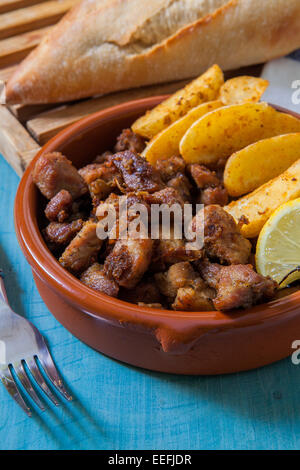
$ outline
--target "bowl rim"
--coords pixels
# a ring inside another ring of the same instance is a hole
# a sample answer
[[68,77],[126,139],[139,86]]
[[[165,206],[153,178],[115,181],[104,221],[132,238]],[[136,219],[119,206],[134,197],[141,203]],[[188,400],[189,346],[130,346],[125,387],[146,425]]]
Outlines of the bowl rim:
[[[234,328],[262,323],[275,316],[293,312],[300,306],[300,291],[269,302],[257,305],[249,309],[223,313],[218,311],[202,312],[195,312],[177,311],[139,306],[98,292],[86,286],[61,266],[45,244],[40,231],[35,211],[36,206],[27,203],[33,196],[33,192],[38,190],[34,187],[31,173],[34,165],[40,155],[46,152],[53,151],[59,146],[66,143],[82,133],[90,126],[98,126],[100,122],[113,121],[117,116],[126,115],[130,112],[148,109],[158,104],[169,95],[161,95],[131,101],[96,112],[80,120],[64,129],[52,138],[41,148],[28,166],[20,182],[16,195],[14,213],[16,235],[22,250],[34,273],[41,279],[45,281],[52,291],[58,292],[72,305],[79,306],[86,313],[115,320],[120,323],[127,322],[156,327],[163,326],[181,333],[184,329],[189,337],[191,329],[200,328],[205,330]],[[300,117],[295,113],[276,106],[281,111]]]

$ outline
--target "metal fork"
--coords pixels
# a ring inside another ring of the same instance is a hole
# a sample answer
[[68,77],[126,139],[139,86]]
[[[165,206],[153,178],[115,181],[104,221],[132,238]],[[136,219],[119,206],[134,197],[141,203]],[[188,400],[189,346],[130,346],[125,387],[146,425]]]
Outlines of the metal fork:
[[30,417],[31,411],[21,394],[19,385],[16,376],[24,388],[29,395],[41,410],[45,411],[45,406],[38,396],[33,387],[33,383],[37,384],[40,388],[57,407],[59,403],[47,384],[41,372],[40,367],[44,369],[50,381],[59,392],[68,400],[72,400],[72,398],[66,390],[55,366],[46,344],[44,338],[33,324],[19,315],[12,311],[9,305],[2,275],[2,271],[0,269],[0,379],[10,394],[26,413]]

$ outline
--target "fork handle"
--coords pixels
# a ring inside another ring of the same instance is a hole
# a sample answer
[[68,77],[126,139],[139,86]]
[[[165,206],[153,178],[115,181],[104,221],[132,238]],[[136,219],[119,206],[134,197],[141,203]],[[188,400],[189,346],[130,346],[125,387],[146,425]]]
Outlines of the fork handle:
[[7,303],[8,305],[8,300],[6,291],[4,283],[2,270],[0,270],[0,299]]

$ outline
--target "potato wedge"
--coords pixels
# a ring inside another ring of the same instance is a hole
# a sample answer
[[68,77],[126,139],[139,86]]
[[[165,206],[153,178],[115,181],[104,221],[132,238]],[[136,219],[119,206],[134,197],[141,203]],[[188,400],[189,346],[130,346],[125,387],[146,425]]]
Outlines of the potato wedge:
[[248,238],[253,238],[258,236],[262,228],[273,212],[281,205],[300,196],[300,158],[283,173],[265,184],[249,194],[238,200],[232,202],[223,208],[233,216],[237,223],[245,216],[249,223],[241,226],[241,233]]
[[153,109],[137,120],[132,126],[132,130],[136,133],[148,139],[152,138],[172,123],[186,114],[189,110],[198,105],[205,102],[215,100],[219,92],[221,86],[224,82],[223,72],[217,64],[210,68],[202,75],[190,83],[184,88],[178,91]]
[[183,136],[193,123],[206,114],[224,105],[220,100],[203,103],[192,109],[184,116],[176,121],[158,134],[149,142],[142,154],[142,156],[148,160],[151,164],[155,164],[156,161],[160,159],[165,159],[177,154],[179,154],[179,145]]
[[239,76],[226,81],[222,86],[220,90],[219,99],[226,105],[236,104],[250,102],[258,102],[265,91],[269,85],[268,81],[261,78],[254,77],[248,76]]
[[290,115],[278,112],[266,103],[262,103],[247,103],[222,107],[207,114],[194,123],[188,130],[180,142],[180,153],[187,163],[201,163],[209,165],[214,164],[221,160],[226,161],[231,154],[251,144],[260,140],[278,135],[296,132],[300,132],[300,120]]
[[273,178],[279,175],[292,165],[296,161],[300,158],[300,133],[282,135],[259,141],[231,155],[226,164],[224,175],[224,184],[228,192],[231,196],[236,197],[249,193]]

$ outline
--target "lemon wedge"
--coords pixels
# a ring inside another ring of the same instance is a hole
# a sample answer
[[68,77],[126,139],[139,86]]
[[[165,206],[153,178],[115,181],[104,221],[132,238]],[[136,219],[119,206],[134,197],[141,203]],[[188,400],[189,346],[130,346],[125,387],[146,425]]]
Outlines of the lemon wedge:
[[256,268],[259,273],[265,276],[269,276],[280,284],[280,289],[295,281],[300,279],[300,198],[282,204],[271,216],[264,226],[260,233],[257,244],[256,255]]

